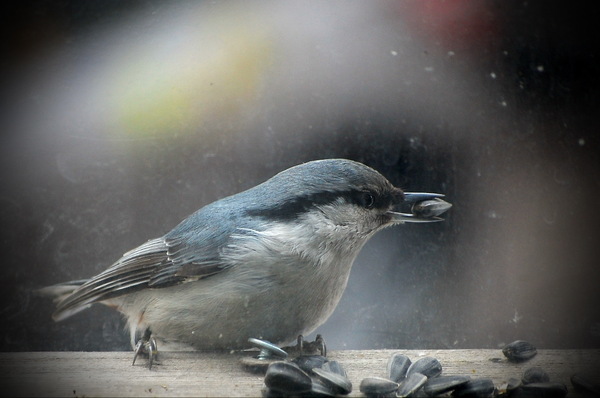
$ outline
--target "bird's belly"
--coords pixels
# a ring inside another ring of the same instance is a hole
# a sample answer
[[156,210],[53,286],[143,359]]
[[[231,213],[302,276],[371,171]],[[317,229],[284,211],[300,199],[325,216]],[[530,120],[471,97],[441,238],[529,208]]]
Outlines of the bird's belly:
[[341,272],[307,276],[300,272],[295,279],[286,274],[285,283],[272,275],[268,278],[263,278],[257,287],[256,281],[230,283],[231,278],[217,276],[168,288],[156,289],[150,294],[144,291],[140,292],[126,305],[122,307],[131,322],[138,322],[136,328],[142,333],[148,326],[156,338],[170,343],[183,344],[198,349],[235,349],[248,347],[247,339],[251,337],[264,339],[278,344],[291,343],[300,334],[308,334],[325,321],[333,311],[345,289],[351,264],[347,264]]

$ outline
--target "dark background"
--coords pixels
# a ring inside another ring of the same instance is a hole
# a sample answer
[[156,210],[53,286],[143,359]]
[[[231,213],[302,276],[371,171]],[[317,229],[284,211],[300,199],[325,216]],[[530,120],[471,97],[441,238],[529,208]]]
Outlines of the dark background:
[[525,339],[542,348],[600,348],[599,213],[596,206],[600,181],[598,165],[598,13],[587,3],[532,1],[452,1],[404,2],[272,2],[46,1],[4,3],[1,117],[2,128],[0,214],[3,262],[0,275],[0,351],[130,349],[121,316],[99,305],[58,324],[51,321],[52,303],[35,295],[35,289],[49,284],[92,276],[107,267],[129,249],[166,232],[202,205],[250,187],[291,166],[314,158],[345,157],[369,164],[405,190],[443,192],[454,206],[442,224],[408,225],[382,231],[368,243],[355,263],[345,295],[329,321],[318,329],[331,348],[495,348],[516,339]]

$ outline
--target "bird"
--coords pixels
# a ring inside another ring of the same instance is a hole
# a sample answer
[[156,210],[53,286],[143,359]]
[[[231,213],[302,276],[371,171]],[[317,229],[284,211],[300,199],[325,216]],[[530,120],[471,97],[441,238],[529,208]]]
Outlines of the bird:
[[[342,297],[354,261],[364,244],[377,232],[387,227],[408,222],[433,222],[442,220],[438,216],[451,207],[442,194],[404,192],[371,167],[349,159],[322,159],[299,164],[280,172],[261,184],[206,205],[189,216],[162,237],[152,239],[129,251],[104,271],[88,279],[61,283],[41,289],[42,293],[53,297],[57,305],[52,319],[61,321],[97,303],[114,308],[126,318],[135,359],[141,353],[148,354],[150,367],[159,345],[197,350],[226,350],[246,348],[250,337],[281,344],[312,332],[327,320]],[[420,204],[420,214],[396,212],[395,208],[405,203]],[[430,211],[422,212],[423,205]]]

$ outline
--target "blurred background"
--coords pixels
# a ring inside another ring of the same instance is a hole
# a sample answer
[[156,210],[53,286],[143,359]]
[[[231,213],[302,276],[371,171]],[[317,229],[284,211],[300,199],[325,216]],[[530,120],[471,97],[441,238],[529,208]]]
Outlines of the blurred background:
[[54,304],[33,294],[38,287],[97,274],[133,247],[165,233],[200,206],[258,184],[287,167],[318,158],[345,157],[371,165],[404,190],[445,193],[454,206],[441,224],[400,226],[380,232],[367,244],[354,265],[348,287],[334,315],[318,329],[332,349],[404,348],[496,348],[516,339],[528,340],[540,348],[600,348],[599,212],[594,208],[600,185],[598,119],[599,89],[598,12],[582,3],[535,1],[284,1],[204,1],[200,2],[39,0],[27,2],[9,1],[3,6],[0,117],[0,219],[3,260],[0,272],[0,350],[130,350],[123,320],[116,312],[99,305],[58,324],[50,320]]

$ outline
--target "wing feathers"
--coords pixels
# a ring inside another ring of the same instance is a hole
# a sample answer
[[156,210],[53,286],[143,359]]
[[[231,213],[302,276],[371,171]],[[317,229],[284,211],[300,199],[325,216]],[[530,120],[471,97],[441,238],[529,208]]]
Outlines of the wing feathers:
[[[181,231],[175,230],[164,237],[148,241],[140,246],[125,253],[123,257],[103,272],[87,281],[60,302],[54,315],[54,319],[63,319],[96,302],[103,301],[142,289],[167,287],[176,284],[201,279],[221,272],[230,266],[221,262],[220,255],[220,249],[228,239],[229,234],[223,234],[221,229],[219,234],[215,234],[213,229],[206,228],[197,230],[187,229]],[[198,225],[207,225],[200,221]]]
[[[156,288],[168,286],[185,281],[188,276],[181,276],[175,275],[180,267],[175,265],[168,245],[162,237],[148,242],[124,254],[122,258],[103,272],[87,281],[59,303],[54,315],[55,319],[63,319],[69,315],[78,312],[80,307],[87,307],[92,303],[105,300],[138,290],[150,287]],[[180,262],[185,261],[174,257]]]

